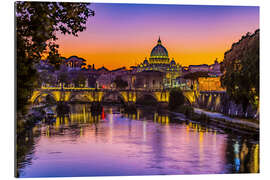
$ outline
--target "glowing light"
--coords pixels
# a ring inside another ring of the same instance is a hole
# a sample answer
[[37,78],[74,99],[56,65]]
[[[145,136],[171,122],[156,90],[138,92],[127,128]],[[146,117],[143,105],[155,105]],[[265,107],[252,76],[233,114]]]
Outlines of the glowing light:
[[104,108],[102,106],[102,120],[106,119],[105,118]]

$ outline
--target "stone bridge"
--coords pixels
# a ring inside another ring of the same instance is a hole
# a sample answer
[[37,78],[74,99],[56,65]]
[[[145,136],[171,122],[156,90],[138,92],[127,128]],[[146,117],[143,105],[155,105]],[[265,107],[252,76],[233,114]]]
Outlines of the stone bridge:
[[[46,98],[47,96],[51,97],[54,101],[59,102],[70,102],[74,101],[93,102],[104,102],[104,99],[109,96],[114,96],[118,97],[125,103],[136,103],[139,99],[146,98],[146,96],[150,96],[155,99],[159,103],[169,103],[169,90],[164,90],[160,89],[154,90],[139,89],[133,90],[132,89],[128,90],[105,89],[85,88],[71,88],[49,87],[46,88],[41,88],[33,92],[32,98],[31,96],[30,101],[32,103],[40,102],[38,101],[42,98]],[[193,91],[183,91],[186,98],[191,104],[195,103],[196,99],[196,93]]]
[[[84,88],[68,88],[52,87],[47,88],[41,88],[33,92],[30,102],[34,104],[38,104],[42,98],[47,98],[48,96],[52,99],[57,102],[76,102],[76,101],[89,103],[94,102],[106,102],[106,97],[113,96],[118,98],[126,104],[131,103],[135,103],[141,99],[145,99],[151,97],[155,99],[156,102],[163,104],[168,104],[169,100],[169,89],[165,90],[159,89],[154,90],[140,89],[119,90],[113,89],[106,89]],[[214,111],[220,112],[225,114],[234,115],[238,115],[241,111],[241,107],[234,103],[229,100],[227,94],[226,96],[226,91],[183,91],[183,93],[189,103],[196,106]],[[250,110],[250,114],[252,115],[257,112]]]

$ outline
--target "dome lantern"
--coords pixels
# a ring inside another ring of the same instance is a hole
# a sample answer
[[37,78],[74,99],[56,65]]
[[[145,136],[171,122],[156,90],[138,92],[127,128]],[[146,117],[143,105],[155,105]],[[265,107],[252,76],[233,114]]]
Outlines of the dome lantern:
[[161,42],[160,37],[159,35],[158,44],[161,45]]

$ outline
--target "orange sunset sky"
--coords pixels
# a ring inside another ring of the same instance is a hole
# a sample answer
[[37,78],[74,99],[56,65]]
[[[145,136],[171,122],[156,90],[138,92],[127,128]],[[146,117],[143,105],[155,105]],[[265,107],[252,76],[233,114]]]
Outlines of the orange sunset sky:
[[87,29],[76,37],[69,35],[59,35],[58,42],[60,46],[59,50],[62,56],[67,57],[74,55],[81,57],[87,60],[87,64],[95,64],[96,69],[103,66],[109,69],[113,69],[125,66],[128,68],[133,65],[141,63],[146,57],[149,58],[151,50],[156,45],[159,35],[162,43],[168,51],[170,58],[174,58],[176,62],[184,66],[195,64],[212,64],[217,57],[219,62],[223,60],[224,52],[230,49],[232,43],[237,41],[248,32],[252,33],[259,28],[259,7],[223,6],[160,5],[134,4],[111,4],[95,3],[88,6],[95,11],[96,15],[88,19],[87,25]]

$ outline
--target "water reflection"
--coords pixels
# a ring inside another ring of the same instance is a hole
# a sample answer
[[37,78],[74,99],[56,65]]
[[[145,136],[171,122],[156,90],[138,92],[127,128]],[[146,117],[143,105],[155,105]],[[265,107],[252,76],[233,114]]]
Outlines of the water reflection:
[[16,166],[17,164],[16,173],[16,177],[18,177],[21,175],[23,175],[23,171],[22,170],[27,166],[31,165],[32,163],[32,159],[36,157],[34,156],[35,148],[35,143],[39,140],[40,134],[40,130],[37,125],[36,127],[26,131],[18,133],[17,136],[16,143],[17,141],[16,152],[17,150],[16,157]]
[[216,173],[233,173],[250,172],[254,173],[259,172],[259,147],[258,142],[248,139],[244,139],[242,136],[234,134],[227,134],[218,129],[213,128],[196,123],[176,120],[175,117],[167,113],[162,113],[143,108],[139,108],[136,113],[129,114],[124,112],[120,107],[104,107],[100,114],[92,114],[90,111],[90,105],[85,104],[83,105],[71,105],[70,111],[69,115],[62,116],[58,116],[55,122],[49,124],[44,122],[28,132],[35,135],[29,135],[31,144],[24,141],[18,142],[19,172],[20,177],[40,177],[63,176],[88,176],[111,175],[139,175],[162,174],[193,174]]
[[259,144],[255,143],[248,143],[247,139],[241,140],[236,139],[233,143],[234,159],[233,173],[234,172],[241,173],[245,173],[249,172],[254,173],[258,173],[259,171]]

